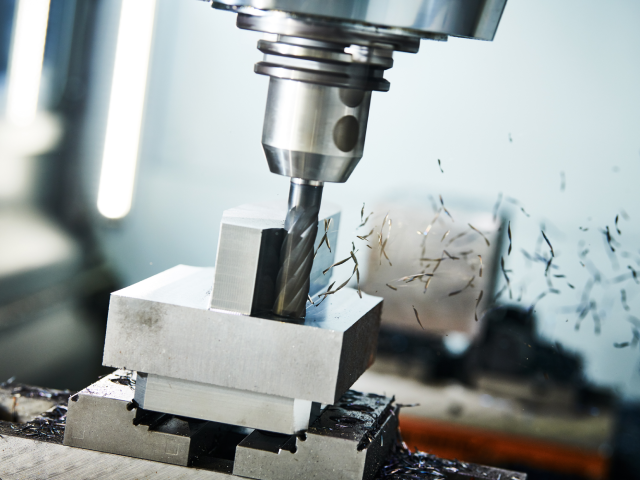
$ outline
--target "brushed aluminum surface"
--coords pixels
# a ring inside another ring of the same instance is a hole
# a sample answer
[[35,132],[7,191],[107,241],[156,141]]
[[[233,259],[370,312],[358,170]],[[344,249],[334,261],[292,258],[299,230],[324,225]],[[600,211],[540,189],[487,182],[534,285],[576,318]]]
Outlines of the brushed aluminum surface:
[[270,436],[256,430],[237,445],[233,473],[240,476],[264,480],[276,480],[319,479],[352,480],[372,479],[395,442],[398,418],[392,398],[350,391],[342,397],[337,405],[327,407],[304,435],[298,437]]
[[138,372],[134,398],[140,407],[150,410],[245,427],[287,434],[293,434],[307,429],[311,418],[313,401],[294,399],[245,391]]
[[67,415],[64,439],[64,445],[117,454],[178,465],[187,466],[189,462],[189,456],[193,438],[203,434],[204,421],[192,429],[184,422],[183,431],[168,433],[164,431],[151,429],[149,425],[135,424],[137,409],[132,407],[134,391],[132,386],[116,383],[122,378],[127,378],[122,370],[103,378],[70,398]]
[[103,365],[134,370],[175,378],[279,396],[333,404],[373,362],[376,350],[382,300],[366,294],[361,300],[355,290],[346,287],[317,306],[308,304],[306,318],[302,323],[285,322],[263,317],[257,317],[209,308],[209,296],[215,269],[179,266],[112,294],[109,312],[103,360]]

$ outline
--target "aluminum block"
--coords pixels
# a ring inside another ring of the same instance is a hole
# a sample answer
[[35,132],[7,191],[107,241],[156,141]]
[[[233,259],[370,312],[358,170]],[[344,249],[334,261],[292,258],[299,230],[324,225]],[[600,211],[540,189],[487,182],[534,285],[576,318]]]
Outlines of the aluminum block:
[[131,382],[131,373],[120,370],[105,377],[71,397],[69,401],[63,445],[123,455],[177,465],[188,466],[190,456],[207,440],[210,433],[210,423],[201,421],[190,421],[152,412],[144,414],[132,403],[134,392]]
[[311,479],[353,480],[372,479],[395,441],[397,428],[397,408],[392,403],[394,399],[377,395],[348,391],[340,400],[338,405],[327,407],[306,433],[300,436],[268,435],[256,430],[237,445],[233,473],[238,476],[264,480]]
[[320,405],[308,400],[293,399],[234,389],[138,372],[134,398],[137,404],[144,409],[252,428],[288,434],[293,434],[307,429],[313,414],[314,420],[319,413]]
[[[244,314],[256,314],[270,311],[275,300],[275,285],[280,263],[280,250],[285,234],[284,225],[287,209],[285,204],[267,204],[245,205],[224,211],[221,223],[216,264],[215,278],[210,303],[210,308],[227,310]],[[312,296],[328,285],[329,277],[321,273],[334,262],[334,251],[330,251],[325,245],[318,252],[312,268],[310,292]],[[325,232],[324,221],[331,221],[328,237],[330,245],[336,245],[340,213],[339,208],[325,201],[320,210],[318,234],[315,243],[316,250]]]
[[209,297],[214,268],[178,266],[111,295],[103,361],[103,365],[134,370],[162,376],[283,397],[333,404],[373,362],[376,350],[382,302],[380,298],[363,294],[362,300],[353,289],[345,288],[317,306],[308,304],[306,318],[297,323],[266,317],[250,316],[209,308]]

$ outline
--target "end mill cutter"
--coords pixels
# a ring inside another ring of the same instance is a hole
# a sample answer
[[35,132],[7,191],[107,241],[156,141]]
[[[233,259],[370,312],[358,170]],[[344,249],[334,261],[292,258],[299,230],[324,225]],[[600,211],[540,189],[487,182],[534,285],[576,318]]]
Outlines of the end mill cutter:
[[310,286],[310,273],[313,265],[314,245],[318,228],[318,218],[321,202],[323,183],[319,182],[293,178],[291,182],[288,204],[288,211],[285,221],[286,234],[281,251],[281,263],[276,282],[276,299],[274,304],[273,311],[276,315],[293,318],[300,318],[305,316],[306,304]]
[[362,158],[372,91],[389,91],[389,82],[383,78],[384,71],[393,67],[393,51],[417,53],[421,39],[445,41],[449,35],[487,40],[493,39],[507,0],[335,0],[317,1],[271,0],[212,0],[213,8],[236,12],[238,28],[272,34],[273,38],[260,40],[258,46],[265,59],[255,65],[255,72],[270,77],[262,140],[263,147],[271,172],[292,178],[286,227],[287,233],[282,250],[273,312],[280,316],[297,318],[304,317],[321,196],[323,182],[345,182]]

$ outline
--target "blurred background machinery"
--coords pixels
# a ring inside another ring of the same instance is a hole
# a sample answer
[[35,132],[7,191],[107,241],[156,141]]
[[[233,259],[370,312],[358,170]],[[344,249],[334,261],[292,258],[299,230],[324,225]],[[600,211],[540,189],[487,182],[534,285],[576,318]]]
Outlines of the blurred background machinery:
[[[499,34],[491,46],[452,38],[445,42],[423,41],[420,55],[405,55],[387,75],[392,89],[374,98],[363,161],[345,186],[326,184],[324,194],[343,206],[342,224],[357,231],[338,238],[336,259],[344,258],[355,243],[362,266],[362,290],[386,298],[378,362],[356,388],[395,394],[399,402],[421,405],[405,409],[401,422],[408,442],[441,455],[520,469],[537,478],[633,478],[637,475],[639,371],[633,319],[640,316],[631,268],[637,268],[637,247],[617,246],[618,270],[607,252],[605,225],[619,243],[633,243],[640,233],[637,221],[638,121],[640,69],[637,65],[640,9],[634,2],[619,0],[604,12],[596,2],[508,4]],[[260,136],[268,81],[250,73],[250,64],[262,60],[255,43],[277,39],[236,29],[229,15],[214,13],[207,2],[158,0],[141,2],[2,0],[0,4],[0,311],[0,378],[77,390],[100,376],[108,293],[178,264],[213,265],[221,212],[237,204],[258,201],[275,191],[285,199],[288,180],[265,172]],[[445,259],[440,267],[451,283],[437,283],[394,281],[423,271],[422,241],[440,206],[440,193],[455,222],[442,212],[427,240],[455,255],[473,249],[459,269]],[[392,266],[356,238],[378,228],[388,211],[393,224],[387,250]],[[454,251],[446,246],[468,222],[486,234],[491,248],[477,235]],[[557,253],[548,288],[540,229],[546,230]],[[602,292],[586,301],[598,303],[581,317],[584,291]],[[363,201],[371,222],[358,229]],[[500,259],[505,257],[512,293],[506,287]],[[511,256],[505,228],[509,223],[514,238]],[[482,255],[485,271],[480,283],[477,253]],[[449,298],[475,275],[473,286]],[[536,302],[541,291],[560,290]],[[480,289],[484,290],[483,306],[475,307]],[[411,305],[418,310],[424,330],[417,322]],[[497,217],[493,212],[497,197],[502,199]]]

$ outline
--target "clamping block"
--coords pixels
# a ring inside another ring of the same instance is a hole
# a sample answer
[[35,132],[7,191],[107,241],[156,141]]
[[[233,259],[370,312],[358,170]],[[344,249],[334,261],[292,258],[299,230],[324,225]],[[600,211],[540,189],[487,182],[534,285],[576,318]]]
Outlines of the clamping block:
[[183,419],[153,412],[142,415],[132,402],[134,394],[134,381],[131,373],[120,370],[105,377],[71,397],[68,408],[64,438],[64,445],[117,454],[178,465],[187,466],[191,455],[198,450],[199,444],[205,451],[212,433],[211,429],[216,426],[210,422]]
[[234,475],[263,480],[331,479],[338,480],[351,480],[372,479],[395,442],[398,423],[397,410],[392,398],[352,391],[347,391],[338,404],[326,408],[305,434],[298,436],[286,436],[270,434],[256,430],[239,443],[236,449],[233,471]]

